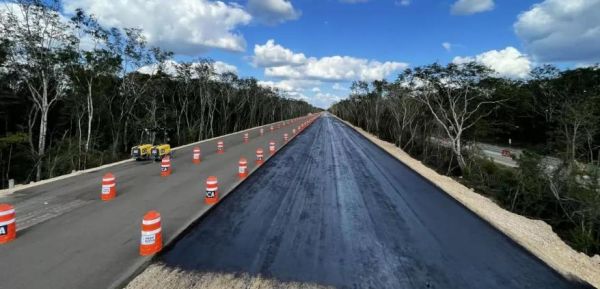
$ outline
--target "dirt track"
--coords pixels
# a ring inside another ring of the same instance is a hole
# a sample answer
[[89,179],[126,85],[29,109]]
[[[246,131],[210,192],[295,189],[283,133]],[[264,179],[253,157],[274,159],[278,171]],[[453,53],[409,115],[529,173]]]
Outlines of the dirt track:
[[224,288],[187,280],[209,275],[242,276],[248,280],[258,277],[302,284],[316,284],[341,288],[592,288],[573,281],[567,280],[508,238],[411,170],[333,117],[323,117],[239,187],[161,257],[160,262],[136,278],[128,288],[160,288],[166,284],[189,284],[188,288]]

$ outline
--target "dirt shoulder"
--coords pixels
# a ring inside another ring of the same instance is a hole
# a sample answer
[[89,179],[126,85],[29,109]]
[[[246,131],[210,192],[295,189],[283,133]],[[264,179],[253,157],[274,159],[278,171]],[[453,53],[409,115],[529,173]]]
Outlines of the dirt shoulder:
[[188,272],[173,268],[167,267],[162,264],[153,264],[147,268],[144,272],[135,278],[125,289],[239,289],[268,289],[272,288],[291,289],[323,289],[334,288],[314,284],[291,282],[283,282],[258,276],[250,276],[246,274],[219,273],[209,272]]
[[429,168],[400,149],[393,144],[382,140],[358,127],[340,119],[375,144],[427,179],[496,228],[505,234],[560,273],[568,278],[578,278],[587,282],[600,289],[600,256],[590,257],[573,249],[568,245],[553,232],[551,226],[542,221],[530,219],[505,210],[489,199],[475,192],[449,177],[441,175]]

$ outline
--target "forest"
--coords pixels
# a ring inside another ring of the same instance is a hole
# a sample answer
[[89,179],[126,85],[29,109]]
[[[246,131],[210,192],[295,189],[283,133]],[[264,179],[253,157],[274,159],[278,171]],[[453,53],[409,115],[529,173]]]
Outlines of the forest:
[[[0,188],[7,188],[9,178],[18,183],[36,181],[128,158],[131,147],[142,141],[144,129],[165,128],[172,147],[260,125],[308,114],[316,109],[304,101],[288,98],[280,92],[260,86],[254,78],[240,78],[234,73],[217,71],[213,61],[206,59],[164,67],[174,55],[157,47],[149,47],[142,30],[134,28],[124,30],[104,27],[92,16],[80,10],[72,12],[72,18],[66,19],[60,12],[60,1],[23,0],[6,3],[0,14]],[[140,73],[152,67],[151,72]]]
[[[476,63],[443,65],[433,64],[405,70],[394,82],[376,81],[371,83],[357,82],[353,84],[350,97],[333,105],[329,110],[345,120],[395,144],[408,153],[439,172],[453,177],[478,192],[491,198],[508,210],[533,218],[546,221],[565,240],[576,249],[591,255],[600,253],[600,66],[563,70],[548,64],[535,68],[527,79],[519,80],[499,77],[487,68]],[[481,153],[480,143],[493,144],[524,149],[522,154],[512,156],[519,165],[515,168],[507,167],[493,162]]]

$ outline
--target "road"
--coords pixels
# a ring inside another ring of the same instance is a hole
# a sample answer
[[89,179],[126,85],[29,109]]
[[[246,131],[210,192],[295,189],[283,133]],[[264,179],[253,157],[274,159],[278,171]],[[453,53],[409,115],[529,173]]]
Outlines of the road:
[[248,274],[292,282],[311,283],[342,288],[593,288],[564,278],[521,247],[414,172],[335,118],[327,116],[321,118],[240,186],[226,199],[205,216],[162,255],[157,263],[191,272]]
[[[168,177],[160,177],[160,163],[150,162],[129,162],[95,172],[81,175],[34,187],[0,198],[0,202],[15,205],[17,215],[17,225],[20,229],[16,241],[0,246],[0,289],[109,288],[119,287],[150,259],[138,255],[141,218],[148,210],[156,209],[162,214],[163,238],[167,243],[210,208],[203,201],[205,189],[204,182],[209,175],[218,176],[222,194],[227,193],[239,183],[237,175],[239,157],[244,156],[249,160],[249,170],[255,169],[255,150],[262,146],[268,158],[267,142],[275,140],[279,149],[283,141],[283,135],[299,125],[299,121],[271,133],[265,126],[265,136],[259,137],[259,127],[250,131],[250,143],[243,144],[242,132],[220,138],[225,141],[225,155],[215,154],[217,139],[201,143],[202,161],[200,165],[192,164],[192,145],[175,151],[173,162],[173,174]],[[117,177],[117,199],[103,203],[100,199],[101,178],[109,170]]]

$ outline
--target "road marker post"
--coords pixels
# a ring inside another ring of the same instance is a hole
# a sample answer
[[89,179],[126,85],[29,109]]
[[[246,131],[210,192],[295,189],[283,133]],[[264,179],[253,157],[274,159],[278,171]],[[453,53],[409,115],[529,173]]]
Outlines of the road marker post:
[[206,187],[205,204],[209,205],[213,205],[215,204],[219,201],[218,184],[218,180],[216,176],[209,176],[206,181]]
[[166,156],[164,156],[161,162],[161,176],[164,177],[170,176],[172,172],[172,167],[170,158],[167,154]]
[[269,151],[270,155],[273,155],[275,153],[276,149],[276,145],[274,141],[270,141],[269,144]]
[[249,135],[248,133],[244,133],[243,137],[243,141],[246,145],[248,143],[249,139]]
[[217,154],[223,154],[224,152],[224,142],[222,140],[217,142]]
[[0,204],[0,244],[4,244],[10,242],[16,238],[16,217],[15,210],[13,206],[8,204]]
[[238,164],[238,175],[240,179],[243,179],[247,177],[248,175],[248,163],[246,159],[246,158],[241,157]]
[[161,218],[160,214],[156,211],[153,210],[146,213],[143,218],[141,229],[141,237],[139,251],[141,256],[147,256],[155,254],[162,250],[162,235]]
[[296,131],[295,127],[292,131],[292,134],[295,135],[296,135]]
[[274,131],[274,127],[272,124],[270,127],[270,131],[273,132]]
[[104,175],[102,179],[101,195],[101,199],[104,201],[108,201],[114,199],[116,196],[116,180],[115,176],[111,173],[109,172]]
[[260,128],[260,136],[263,136],[264,134],[264,128]]
[[288,134],[286,133],[285,132],[283,138],[285,143],[289,142],[288,141]]
[[201,162],[201,150],[199,146],[195,146],[193,150],[193,156],[192,160],[194,164],[200,164]]
[[261,165],[263,162],[264,157],[264,153],[262,148],[258,148],[256,151],[256,163],[257,165]]

